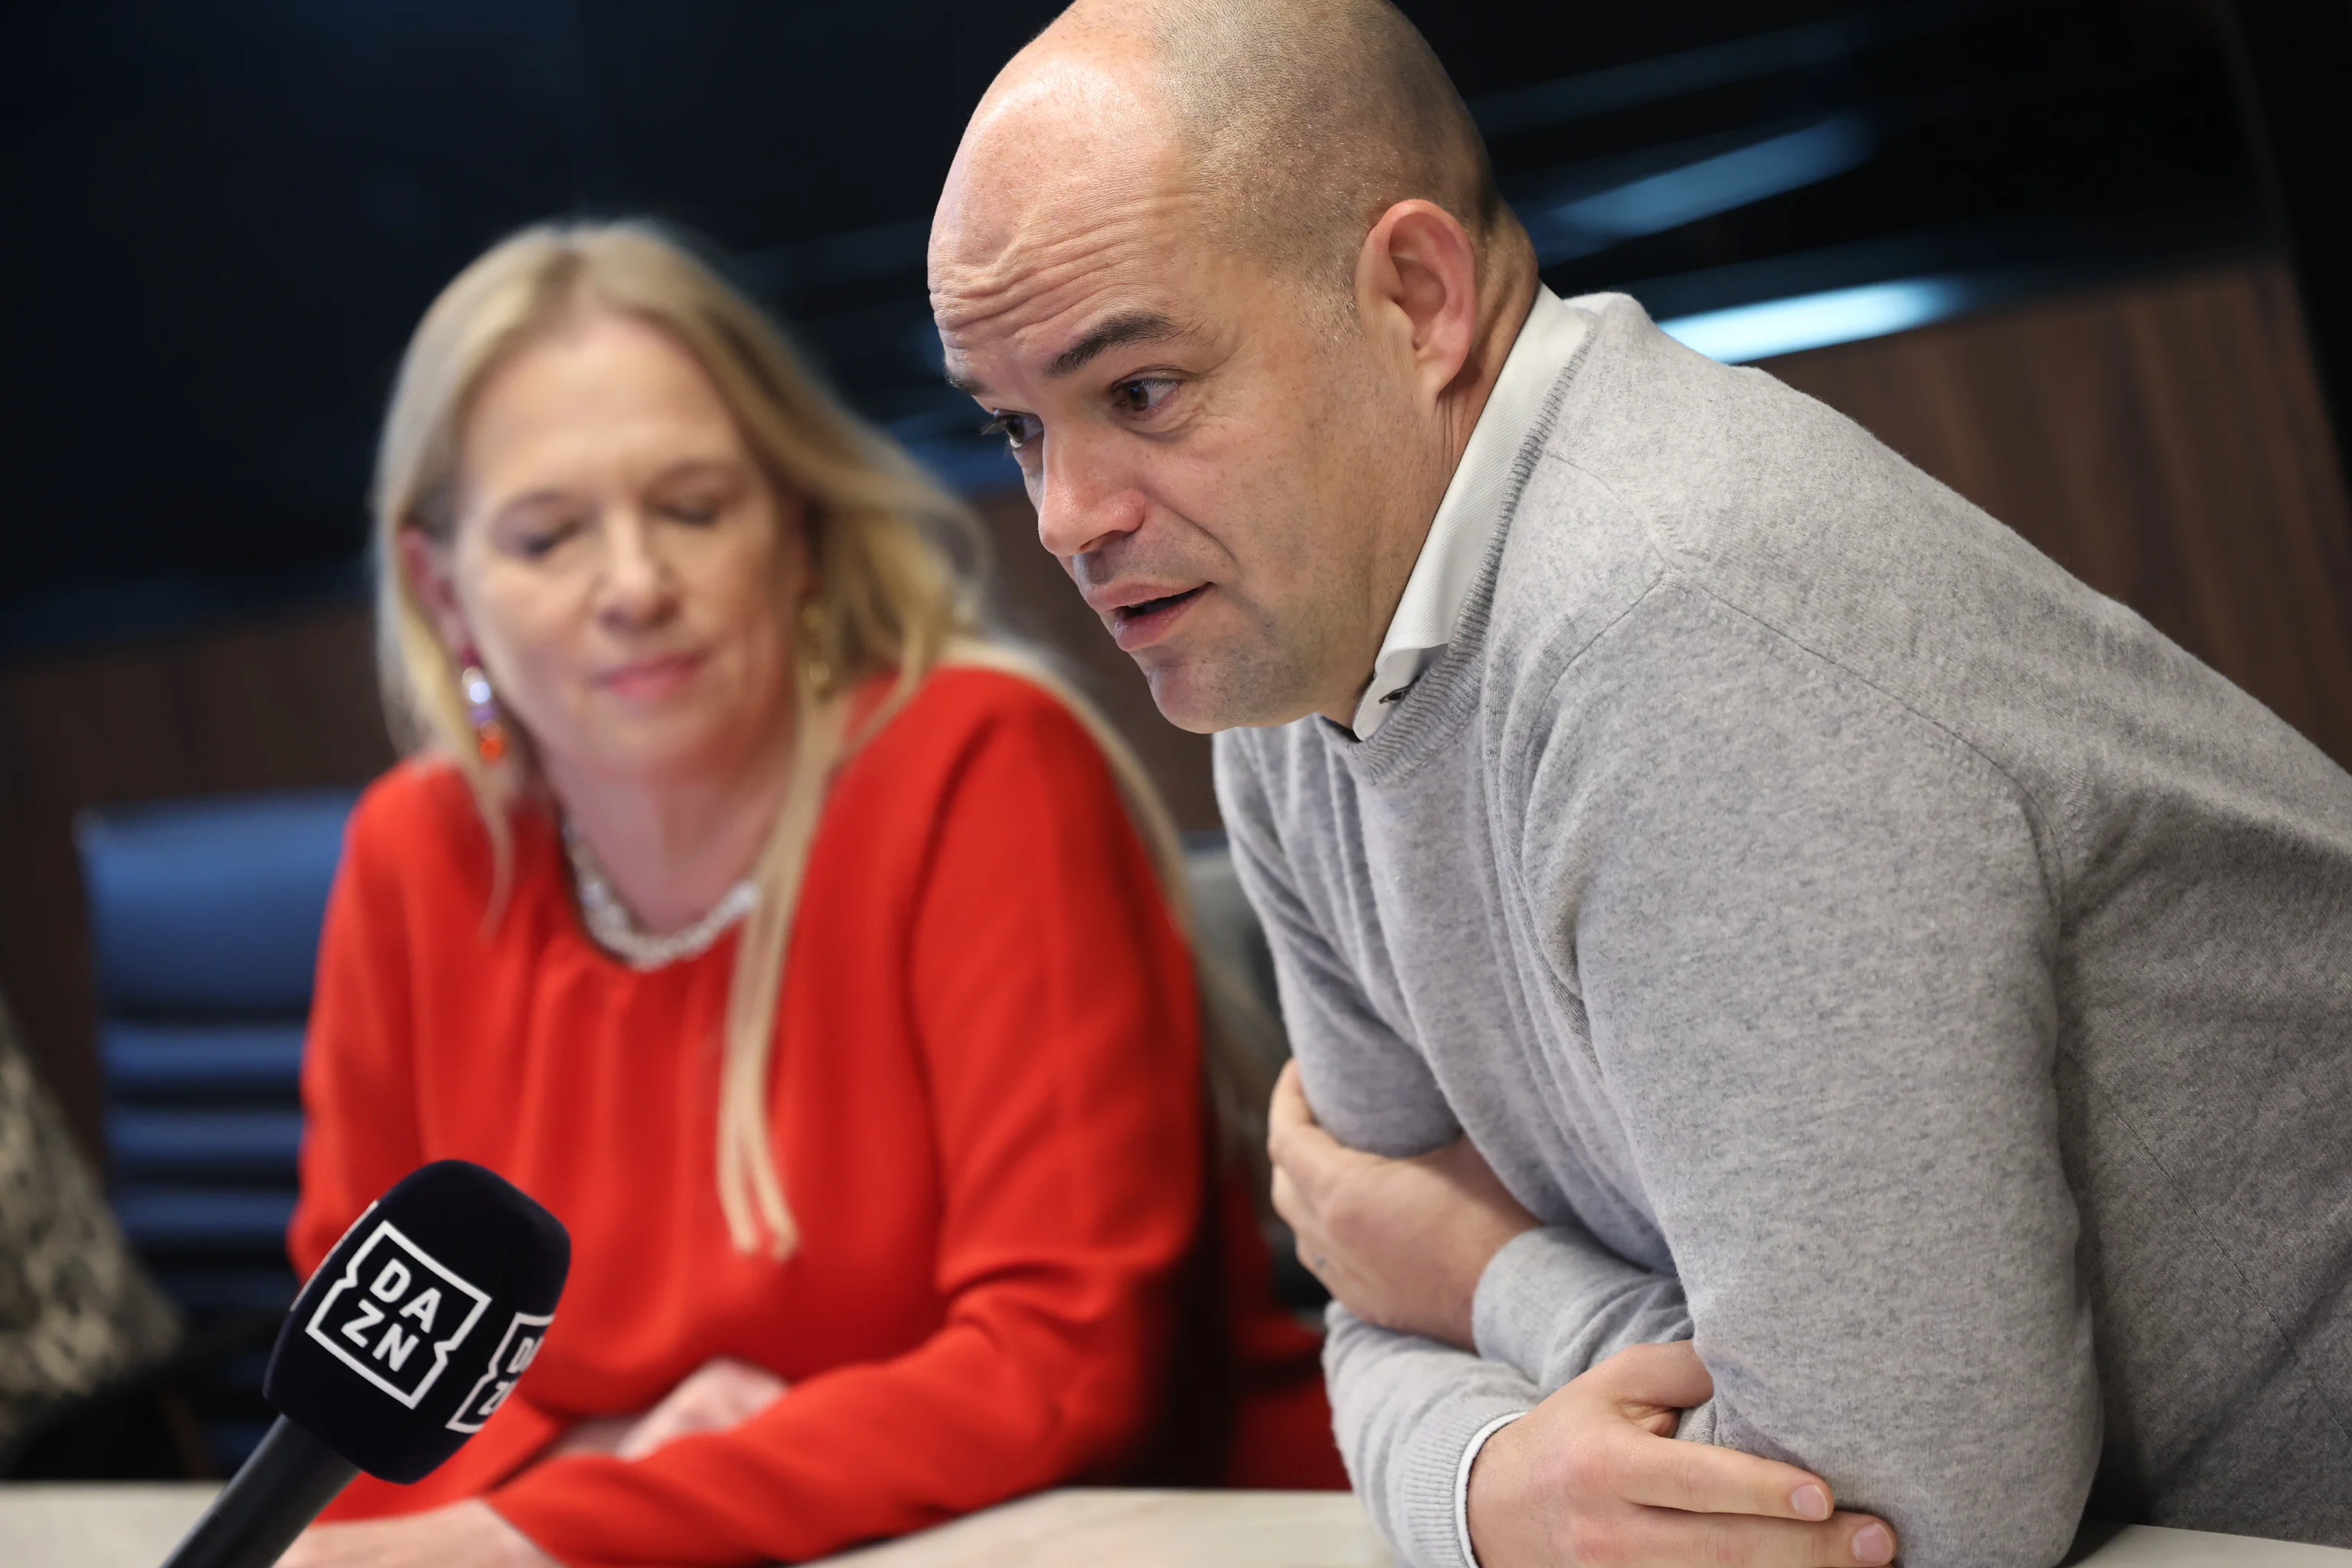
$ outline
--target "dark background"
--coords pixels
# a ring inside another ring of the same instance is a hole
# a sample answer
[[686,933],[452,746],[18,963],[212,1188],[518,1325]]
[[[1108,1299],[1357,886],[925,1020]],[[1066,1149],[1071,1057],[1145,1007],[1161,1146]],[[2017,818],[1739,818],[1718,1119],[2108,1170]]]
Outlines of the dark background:
[[[972,486],[1005,472],[968,439],[976,416],[939,382],[920,273],[927,220],[967,111],[1002,61],[1055,13],[1053,4],[829,6],[595,0],[419,0],[399,5],[136,2],[19,6],[4,25],[0,178],[11,230],[0,311],[0,453],[8,480],[0,648],[21,651],[108,640],[242,607],[355,589],[373,431],[404,336],[436,289],[485,245],[522,222],[562,213],[655,214],[707,238],[755,294],[784,313],[858,405]],[[1898,277],[1962,275],[1972,300],[2260,247],[2266,223],[2215,17],[2186,0],[1902,0],[1889,5],[1701,0],[1633,5],[1408,5],[1489,129],[1498,167],[1563,292],[1632,287],[1659,317]]]
[[[978,414],[939,384],[920,273],[929,214],[966,114],[1002,61],[1053,14],[1052,4],[803,6],[737,0],[410,0],[399,5],[48,0],[0,12],[0,984],[81,1135],[98,1147],[90,975],[69,823],[85,807],[184,795],[362,781],[390,760],[369,668],[363,498],[375,426],[404,339],[433,293],[487,244],[521,223],[568,213],[656,215],[703,237],[747,289],[779,310],[851,398],[972,495],[999,535],[1003,595],[1017,618],[1065,650],[1152,765],[1187,826],[1213,826],[1202,741],[1169,730],[1035,543],[1008,463],[971,434]],[[1664,0],[1636,5],[1408,4],[1488,131],[1507,192],[1530,224],[1558,289],[1629,289],[1663,319],[1874,284],[1929,285],[1938,306],[1911,331],[1770,358],[1765,367],[1843,410],[2234,678],[2341,758],[2352,758],[2352,537],[2325,395],[2343,292],[2337,86],[2347,8],[2166,0]]]

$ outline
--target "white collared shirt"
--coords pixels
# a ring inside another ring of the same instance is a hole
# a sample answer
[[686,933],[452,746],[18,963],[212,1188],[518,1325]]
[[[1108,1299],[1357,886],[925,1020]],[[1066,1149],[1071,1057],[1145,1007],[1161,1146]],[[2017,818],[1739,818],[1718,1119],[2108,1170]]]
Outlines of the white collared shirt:
[[1398,700],[1449,642],[1502,519],[1511,466],[1554,383],[1582,341],[1588,320],[1541,283],[1442,500],[1380,648],[1371,677],[1356,710],[1351,731],[1359,740],[1370,740]]

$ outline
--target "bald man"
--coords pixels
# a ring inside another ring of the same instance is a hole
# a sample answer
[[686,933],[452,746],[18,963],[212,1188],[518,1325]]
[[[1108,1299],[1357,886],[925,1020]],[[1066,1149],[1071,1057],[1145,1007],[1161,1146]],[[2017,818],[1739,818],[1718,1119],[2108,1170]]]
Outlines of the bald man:
[[2352,780],[2250,699],[1834,414],[1770,380],[1684,351],[1622,296],[1561,300],[1545,290],[1460,100],[1417,34],[1381,0],[1124,0],[1076,5],[1005,68],[972,118],[936,218],[931,290],[951,376],[997,420],[1024,472],[1041,534],[1177,724],[1215,731],[1219,795],[1239,866],[1273,942],[1297,1064],[1275,1106],[1277,1199],[1336,1297],[1326,1357],[1343,1453],[1373,1516],[1412,1563],[1817,1564],[2053,1564],[2090,1502],[2099,1516],[2352,1544]]

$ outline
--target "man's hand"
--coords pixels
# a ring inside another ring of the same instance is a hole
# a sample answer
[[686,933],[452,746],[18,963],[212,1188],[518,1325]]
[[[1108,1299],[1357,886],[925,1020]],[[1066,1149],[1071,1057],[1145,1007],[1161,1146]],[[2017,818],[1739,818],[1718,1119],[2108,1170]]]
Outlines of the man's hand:
[[1305,1098],[1295,1062],[1286,1066],[1275,1088],[1268,1122],[1274,1205],[1296,1234],[1300,1259],[1356,1316],[1381,1327],[1473,1349],[1472,1310],[1476,1286],[1487,1264],[1505,1243],[1540,1223],[1511,1196],[1466,1138],[1413,1159],[1388,1159],[1348,1149],[1318,1125]]
[[543,1553],[483,1501],[474,1500],[416,1514],[390,1519],[313,1526],[304,1531],[278,1561],[278,1568],[560,1568],[555,1560]]
[[623,1435],[612,1451],[622,1460],[637,1459],[682,1436],[730,1429],[754,1416],[786,1393],[787,1384],[765,1369],[733,1358],[720,1357],[709,1361],[682,1381],[666,1397]]
[[1604,1360],[1549,1396],[1531,1413],[1495,1433],[1479,1451],[1469,1481],[1468,1524],[1480,1568],[1670,1568],[1696,1562],[1716,1568],[1871,1568],[1892,1562],[1896,1545],[1890,1527],[1870,1515],[1833,1511],[1830,1487],[1801,1468],[1727,1449],[1673,1439],[1681,1411],[1706,1401],[1712,1381],[1691,1343],[1633,1345]]

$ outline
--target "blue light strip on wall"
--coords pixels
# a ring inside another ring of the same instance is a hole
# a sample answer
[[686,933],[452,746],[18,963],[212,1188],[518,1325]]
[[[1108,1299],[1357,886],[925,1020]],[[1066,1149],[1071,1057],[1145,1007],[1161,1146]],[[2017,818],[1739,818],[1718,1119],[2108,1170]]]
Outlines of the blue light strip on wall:
[[1951,277],[1927,277],[1837,289],[1683,316],[1660,322],[1661,329],[1698,352],[1727,363],[1742,363],[1776,355],[1890,334],[1949,318],[1969,308],[1973,292],[1966,279]]

